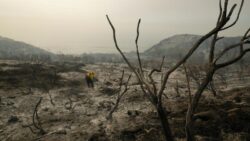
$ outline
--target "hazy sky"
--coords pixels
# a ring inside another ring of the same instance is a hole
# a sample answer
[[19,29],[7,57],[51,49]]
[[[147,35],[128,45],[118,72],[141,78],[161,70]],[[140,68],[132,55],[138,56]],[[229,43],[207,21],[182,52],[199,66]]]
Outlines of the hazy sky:
[[[93,52],[117,52],[114,48],[111,31],[105,16],[108,13],[117,30],[119,44],[122,49],[129,51],[134,50],[134,41],[136,34],[136,26],[138,18],[142,18],[140,42],[141,50],[145,50],[163,39],[176,34],[188,33],[193,34],[204,34],[214,26],[218,13],[218,0],[0,0],[0,36],[7,37],[26,42],[54,52],[73,53],[79,54],[84,52],[88,53]],[[245,0],[245,3],[241,18],[237,26],[224,34],[228,36],[237,36],[242,34],[250,25],[250,0]],[[239,2],[239,0],[232,0],[229,2]]]

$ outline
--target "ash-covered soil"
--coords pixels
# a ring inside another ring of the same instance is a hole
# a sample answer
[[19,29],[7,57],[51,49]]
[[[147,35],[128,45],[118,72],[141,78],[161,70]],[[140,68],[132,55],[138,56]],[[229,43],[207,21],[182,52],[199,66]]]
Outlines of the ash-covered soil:
[[[121,74],[122,70],[125,70],[125,79],[131,74],[126,66],[122,64],[104,64],[86,65],[78,63],[50,64],[36,64],[12,62],[1,62],[0,67],[0,140],[3,141],[105,141],[163,141],[164,137],[161,131],[161,126],[156,112],[154,108],[141,91],[134,75],[129,83],[129,89],[122,99],[117,110],[114,112],[112,120],[107,120],[107,116],[114,105],[119,87]],[[211,92],[207,90],[203,95],[200,105],[195,116],[195,129],[196,139],[200,141],[246,141],[250,140],[250,87],[248,79],[240,80],[234,75],[227,78],[227,86],[217,81],[216,86],[217,96],[213,96]],[[175,137],[177,141],[185,140],[185,116],[187,109],[188,97],[184,74],[182,70],[178,70],[171,77],[169,84],[165,91],[164,102],[166,109],[169,114],[169,121]],[[89,70],[95,71],[96,75],[95,88],[88,88],[85,82],[84,73]],[[34,126],[33,116],[34,110],[41,97],[42,99],[37,109],[37,114],[40,122],[41,127],[44,132]],[[161,81],[161,73],[155,75],[155,79]],[[178,93],[176,90],[178,80]],[[193,92],[195,89],[195,84],[193,84]]]

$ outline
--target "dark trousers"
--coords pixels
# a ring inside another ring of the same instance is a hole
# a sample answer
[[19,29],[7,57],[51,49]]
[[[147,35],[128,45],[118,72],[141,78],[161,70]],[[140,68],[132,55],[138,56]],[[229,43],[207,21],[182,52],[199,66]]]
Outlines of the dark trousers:
[[86,77],[86,81],[89,88],[91,87],[94,88],[94,84],[93,80],[88,77]]

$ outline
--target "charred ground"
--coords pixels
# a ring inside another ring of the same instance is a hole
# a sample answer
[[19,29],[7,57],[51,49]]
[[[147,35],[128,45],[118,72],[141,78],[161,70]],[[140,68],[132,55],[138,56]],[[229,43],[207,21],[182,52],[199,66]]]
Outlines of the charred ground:
[[[117,110],[114,112],[112,120],[107,120],[106,117],[114,105],[119,87],[122,70],[126,70],[124,76],[126,79],[130,73],[126,65],[105,63],[87,65],[79,63],[53,63],[49,64],[41,63],[26,63],[14,61],[6,61],[1,63],[0,76],[0,94],[1,100],[0,109],[1,113],[0,118],[0,140],[12,141],[15,140],[56,140],[60,141],[65,140],[79,140],[102,141],[106,140],[137,141],[164,140],[159,119],[156,112],[141,90],[136,79],[132,76],[131,80],[128,85],[129,89],[120,102]],[[198,140],[224,140],[228,141],[235,140],[246,141],[250,139],[249,131],[250,131],[250,103],[248,71],[243,72],[241,79],[236,71],[232,71],[225,76],[227,84],[221,82],[219,79],[215,81],[217,96],[215,96],[208,90],[206,90],[195,115],[194,131]],[[185,136],[185,115],[187,110],[188,100],[187,88],[184,75],[183,70],[179,69],[171,78],[169,83],[171,87],[165,88],[169,95],[164,96],[164,104],[168,103],[166,111],[169,113],[169,120],[175,137],[179,140],[184,140]],[[28,125],[35,131],[39,130],[32,126],[32,115],[38,102],[42,96],[42,101],[38,106],[37,111],[41,125],[45,133],[32,133]],[[85,83],[84,74],[86,70],[94,70],[97,75],[97,81],[94,89],[89,89]],[[158,78],[156,82],[161,80],[161,73],[157,73],[154,77]],[[196,87],[194,82],[192,82],[192,87]]]

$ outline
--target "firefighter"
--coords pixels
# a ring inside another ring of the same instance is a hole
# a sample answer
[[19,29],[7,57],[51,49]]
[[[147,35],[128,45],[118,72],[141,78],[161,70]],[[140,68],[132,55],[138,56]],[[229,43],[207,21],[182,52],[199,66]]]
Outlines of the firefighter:
[[85,77],[87,84],[89,88],[94,88],[94,83],[95,73],[92,71],[88,72],[87,72]]

